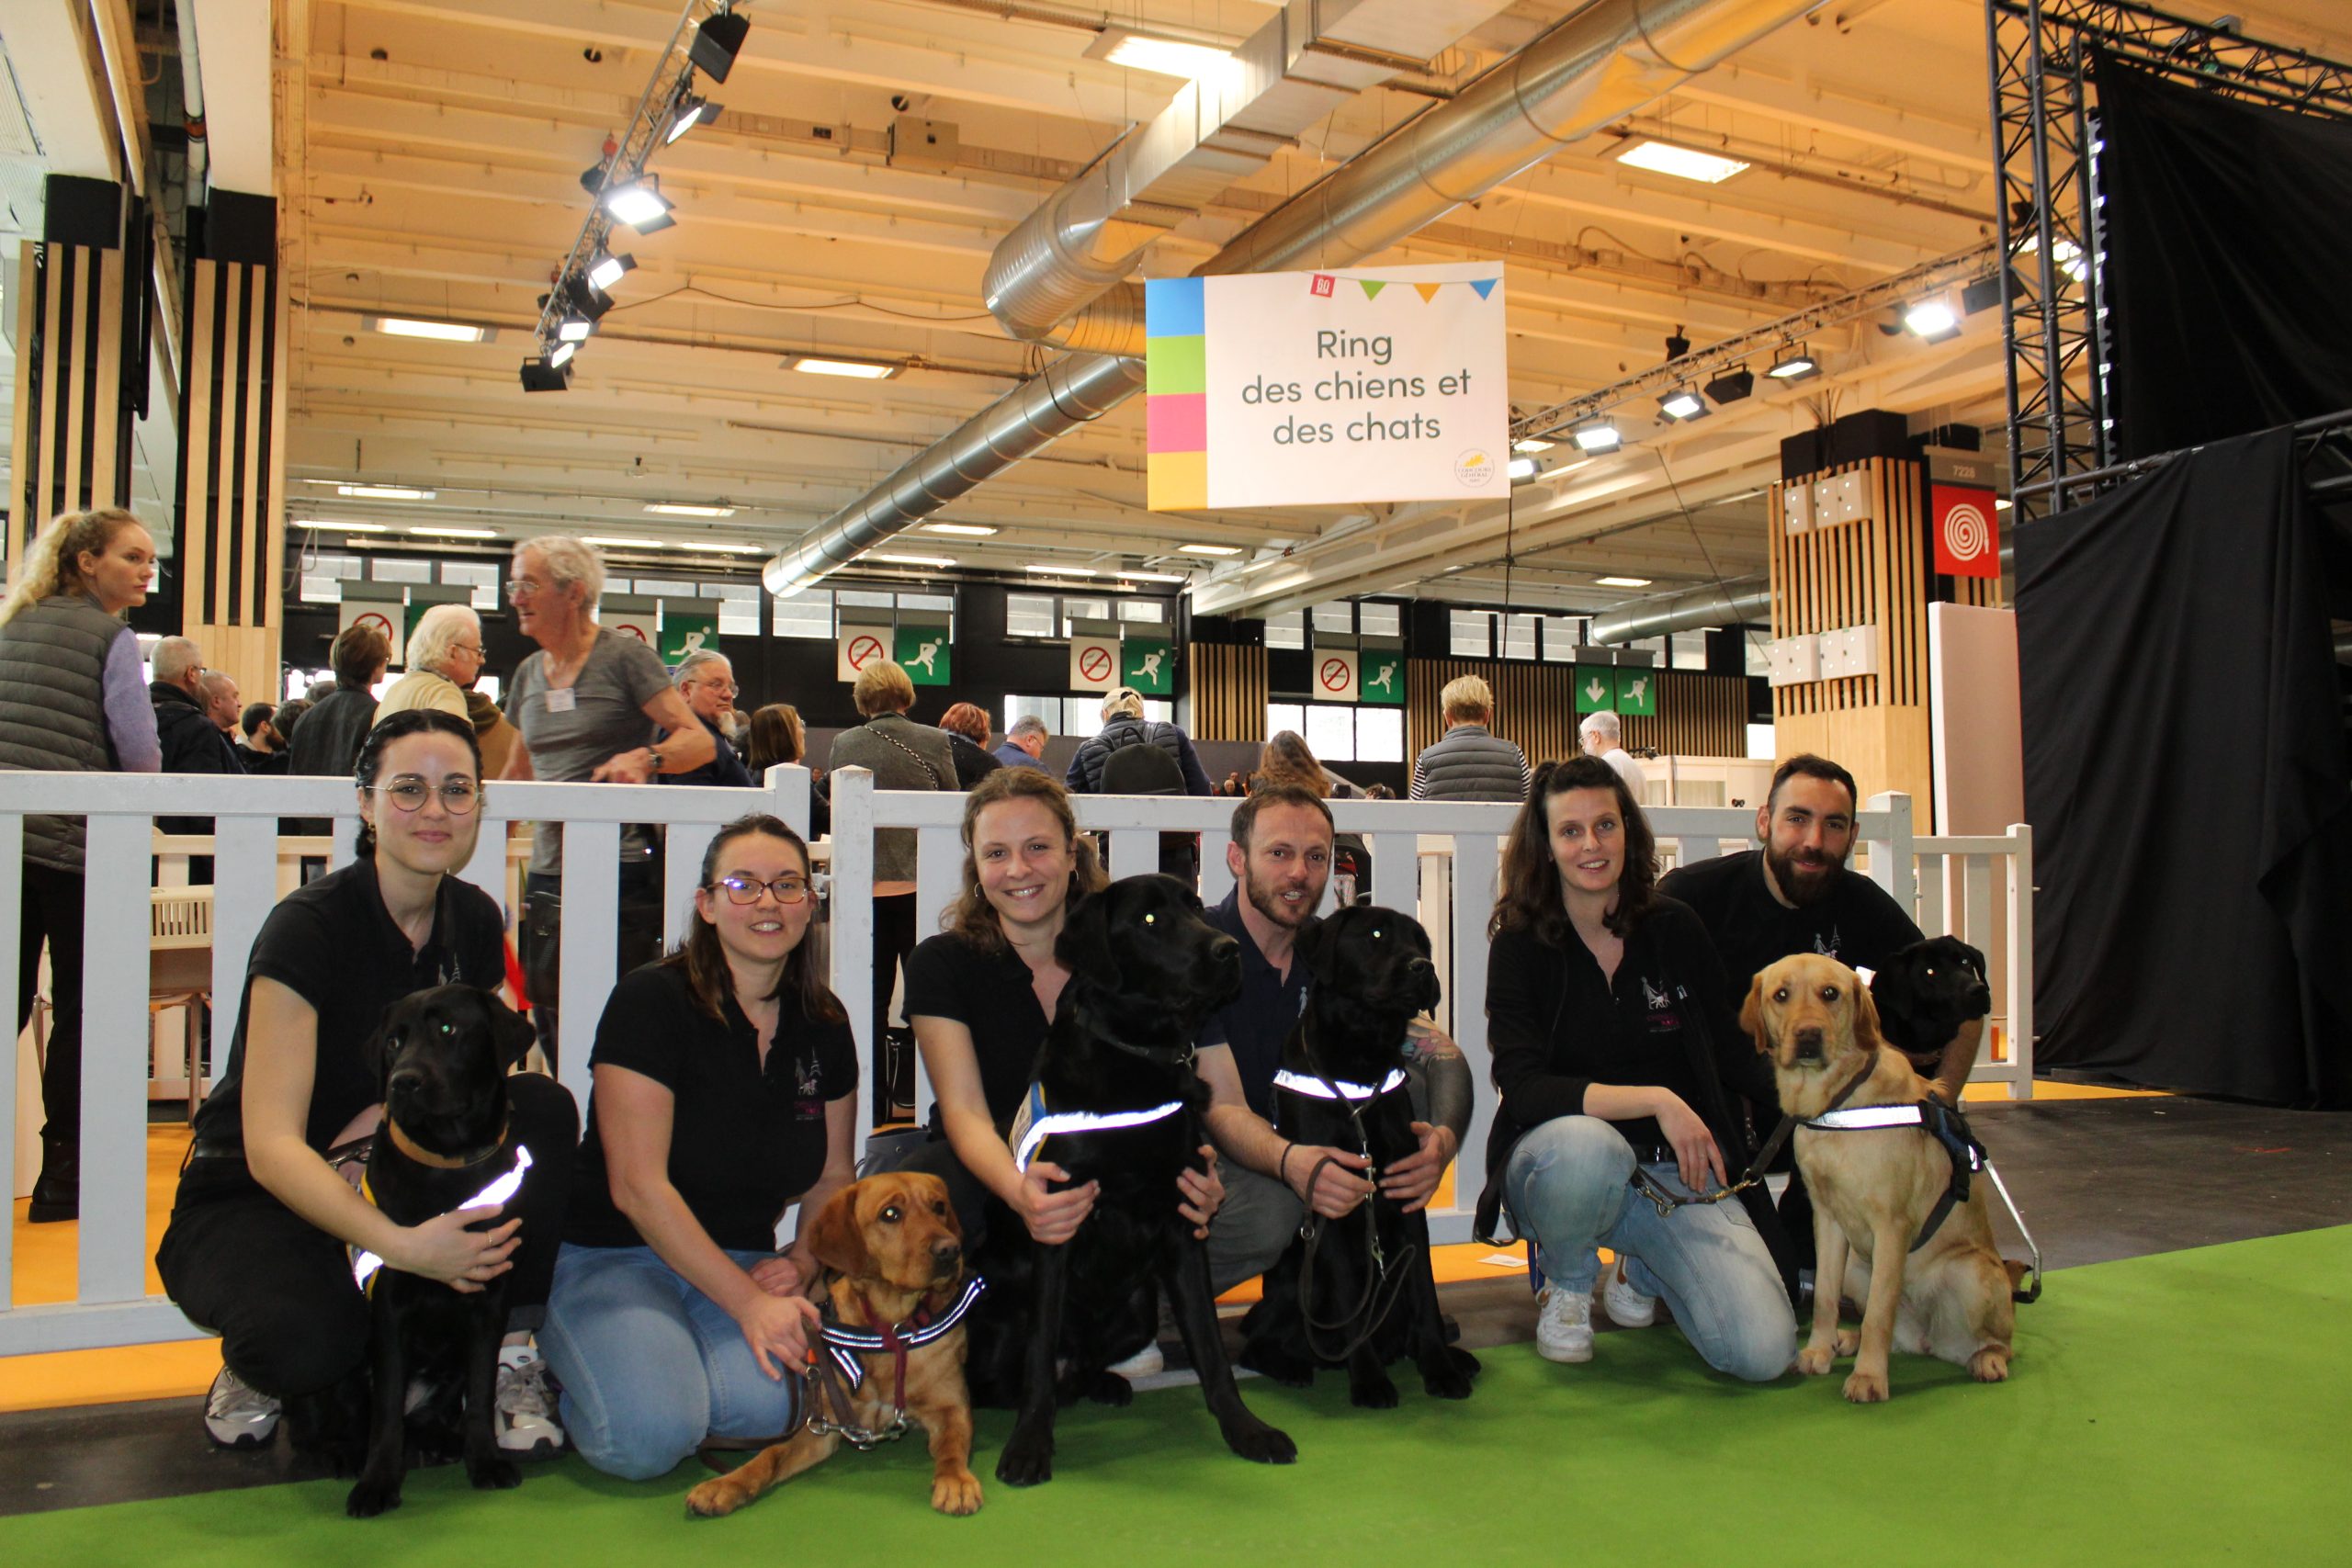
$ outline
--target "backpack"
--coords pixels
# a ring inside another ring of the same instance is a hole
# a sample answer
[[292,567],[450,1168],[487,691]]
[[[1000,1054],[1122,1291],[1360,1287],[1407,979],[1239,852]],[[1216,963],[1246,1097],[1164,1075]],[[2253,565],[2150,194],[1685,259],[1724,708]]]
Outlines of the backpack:
[[1138,731],[1135,739],[1115,750],[1104,761],[1101,774],[1100,792],[1106,794],[1155,795],[1181,795],[1187,793],[1180,764],[1150,738],[1152,726]]

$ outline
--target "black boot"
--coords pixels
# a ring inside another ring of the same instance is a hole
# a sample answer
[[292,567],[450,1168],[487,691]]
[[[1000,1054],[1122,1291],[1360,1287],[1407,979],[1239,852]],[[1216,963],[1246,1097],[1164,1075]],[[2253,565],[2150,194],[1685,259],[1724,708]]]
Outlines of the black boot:
[[42,1168],[29,1202],[28,1216],[30,1223],[50,1223],[78,1219],[78,1141],[44,1134]]

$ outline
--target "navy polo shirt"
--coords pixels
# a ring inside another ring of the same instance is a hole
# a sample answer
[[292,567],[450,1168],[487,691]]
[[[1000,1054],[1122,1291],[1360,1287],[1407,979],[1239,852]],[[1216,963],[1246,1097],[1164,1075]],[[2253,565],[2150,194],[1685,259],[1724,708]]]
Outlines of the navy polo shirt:
[[1307,988],[1306,965],[1294,958],[1286,976],[1278,973],[1258,948],[1245,926],[1240,912],[1241,890],[1238,885],[1220,904],[1204,913],[1207,924],[1237,939],[1240,947],[1242,983],[1239,996],[1205,1021],[1197,1043],[1200,1047],[1229,1046],[1250,1108],[1263,1119],[1272,1119],[1272,1078],[1280,1067],[1286,1037],[1306,1006]]

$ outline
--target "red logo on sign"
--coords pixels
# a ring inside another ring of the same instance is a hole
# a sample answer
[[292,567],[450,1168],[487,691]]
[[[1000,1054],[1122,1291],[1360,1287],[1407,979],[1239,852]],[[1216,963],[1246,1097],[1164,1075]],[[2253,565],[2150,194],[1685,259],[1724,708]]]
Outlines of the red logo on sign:
[[847,651],[847,660],[853,669],[862,670],[865,663],[882,656],[884,649],[878,639],[871,636],[861,635],[852,639]]
[[1082,677],[1089,682],[1102,681],[1109,678],[1114,664],[1108,649],[1099,647],[1090,647],[1081,652],[1080,659],[1080,670]]
[[1932,489],[1932,512],[1934,525],[1934,570],[1939,574],[1997,578],[2000,573],[1995,495],[1990,490],[1938,485]]
[[354,626],[373,626],[384,634],[389,642],[394,635],[392,624],[388,617],[379,613],[368,612],[355,616]]
[[615,629],[631,636],[643,644],[649,641],[642,627],[633,624],[623,622],[616,625]]
[[1348,661],[1342,659],[1333,658],[1324,661],[1317,675],[1326,691],[1337,692],[1344,689],[1351,682],[1351,671]]
[[1334,294],[1335,279],[1331,275],[1315,274],[1311,279],[1311,293],[1317,297],[1329,298]]

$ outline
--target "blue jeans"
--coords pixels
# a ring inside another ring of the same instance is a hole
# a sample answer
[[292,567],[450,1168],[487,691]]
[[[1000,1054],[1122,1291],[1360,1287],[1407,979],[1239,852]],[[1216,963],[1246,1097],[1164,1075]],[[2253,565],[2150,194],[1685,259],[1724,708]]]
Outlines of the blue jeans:
[[[1627,1258],[1627,1281],[1645,1294],[1665,1297],[1677,1325],[1710,1367],[1749,1382],[1770,1381],[1789,1369],[1797,1349],[1794,1314],[1769,1250],[1737,1200],[1679,1207],[1665,1216],[1630,1185],[1635,1161],[1633,1148],[1611,1122],[1598,1118],[1577,1114],[1547,1122],[1522,1135],[1508,1159],[1505,1188],[1515,1226],[1534,1242],[1536,1264],[1556,1288],[1589,1292],[1599,1277],[1598,1247],[1606,1246]],[[1671,1194],[1690,1195],[1673,1165],[1645,1168]]]
[[[645,1247],[602,1248],[565,1245],[560,1249],[540,1347],[561,1386],[560,1414],[566,1435],[582,1457],[598,1471],[633,1481],[660,1477],[694,1452],[706,1437],[765,1438],[782,1434],[793,1424],[801,1381],[792,1373],[774,1382],[762,1371],[734,1319]],[[729,1254],[747,1269],[770,1255],[746,1251]]]

